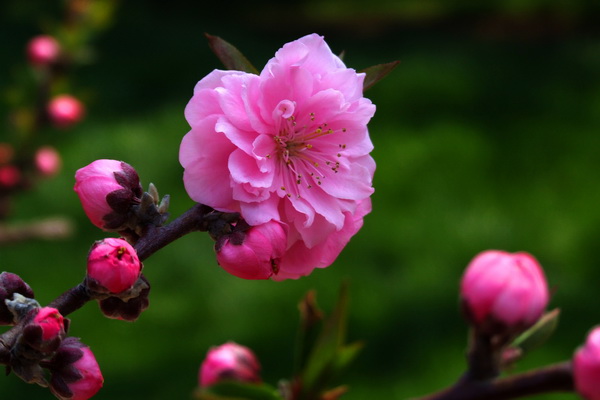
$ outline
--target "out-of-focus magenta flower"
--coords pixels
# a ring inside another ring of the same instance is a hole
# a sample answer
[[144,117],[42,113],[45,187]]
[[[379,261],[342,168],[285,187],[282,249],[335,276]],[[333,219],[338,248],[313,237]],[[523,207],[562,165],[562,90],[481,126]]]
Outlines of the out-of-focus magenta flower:
[[38,171],[44,176],[50,177],[58,173],[60,169],[61,165],[61,158],[59,153],[53,147],[45,146],[38,149],[35,155],[35,165]]
[[89,253],[87,263],[87,278],[93,280],[97,284],[115,294],[123,292],[131,288],[139,278],[141,271],[142,265],[135,250],[126,240],[117,238],[109,238],[96,242],[92,247]]
[[28,298],[34,298],[34,293],[28,284],[21,279],[18,275],[8,272],[2,272],[0,275],[0,325],[11,325],[15,323],[14,316],[6,305],[5,300],[12,300],[15,292]]
[[47,66],[56,62],[60,56],[61,50],[60,44],[58,42],[54,37],[47,35],[40,35],[31,39],[27,45],[27,55],[30,63],[35,66]]
[[531,326],[539,319],[546,307],[549,300],[549,294],[547,284],[543,270],[535,258],[529,254],[523,252],[509,253],[503,251],[489,250],[478,254],[469,264],[463,276],[461,284],[461,297],[468,317],[474,325],[482,329],[496,329],[499,323],[505,329],[515,332],[523,330]]
[[311,34],[283,46],[267,64],[260,75],[231,71],[215,70],[199,82],[184,112],[192,130],[183,138],[180,149],[180,161],[184,169],[184,183],[190,198],[221,211],[238,212],[252,227],[273,220],[282,222],[288,226],[288,247],[272,279],[297,278],[310,273],[313,269],[326,267],[332,263],[349,240],[361,228],[363,216],[370,211],[370,198],[375,164],[370,154],[373,147],[368,133],[367,124],[375,112],[375,107],[362,93],[364,74],[346,67],[319,35]]
[[16,166],[12,165],[5,165],[0,167],[0,187],[11,188],[18,184],[21,179],[21,172]]
[[128,164],[121,161],[103,159],[95,161],[76,172],[74,190],[78,195],[85,213],[93,224],[104,230],[118,230],[126,222],[131,206],[139,203],[142,195],[142,190],[137,172]]
[[57,309],[50,307],[44,307],[39,309],[33,320],[33,323],[41,328],[41,338],[45,341],[50,341],[65,334],[64,327],[64,319]]
[[287,244],[287,237],[284,226],[276,221],[271,221],[252,227],[243,232],[237,232],[222,238],[222,241],[218,241],[215,247],[219,265],[228,272],[236,276],[246,279],[267,279],[278,272],[280,261],[285,252]]
[[70,95],[64,94],[52,98],[48,104],[47,110],[49,118],[53,125],[59,128],[69,128],[82,120],[85,112],[83,104],[76,98]]
[[573,375],[576,391],[583,397],[588,400],[600,400],[600,327],[595,327],[589,334],[585,344],[576,351],[573,358]]
[[94,355],[90,349],[79,341],[79,339],[72,337],[67,337],[62,343],[50,363],[50,368],[52,372],[50,383],[50,389],[60,400],[86,400],[94,396],[100,389],[103,385],[104,379]]
[[235,381],[249,383],[257,383],[261,381],[260,374],[260,364],[252,351],[248,348],[232,342],[229,342],[219,346],[211,348],[201,366],[199,373],[199,386],[206,387],[225,381]]

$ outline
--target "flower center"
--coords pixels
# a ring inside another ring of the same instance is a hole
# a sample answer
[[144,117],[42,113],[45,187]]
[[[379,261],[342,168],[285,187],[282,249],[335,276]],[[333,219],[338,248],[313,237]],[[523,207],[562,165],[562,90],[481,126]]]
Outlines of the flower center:
[[[300,185],[310,190],[314,184],[321,185],[328,169],[338,174],[340,163],[338,159],[342,156],[342,151],[347,148],[345,144],[341,144],[333,151],[330,143],[319,143],[319,139],[333,134],[346,132],[345,128],[334,130],[325,122],[318,124],[298,126],[294,115],[286,118],[282,118],[278,134],[273,137],[277,147],[277,155],[280,161],[289,172],[288,185],[296,188],[292,188],[293,194],[284,185],[280,188],[289,198],[293,195],[299,198],[301,197],[299,190]],[[315,114],[309,113],[311,123],[315,121]],[[295,183],[295,185],[289,185],[289,183]]]

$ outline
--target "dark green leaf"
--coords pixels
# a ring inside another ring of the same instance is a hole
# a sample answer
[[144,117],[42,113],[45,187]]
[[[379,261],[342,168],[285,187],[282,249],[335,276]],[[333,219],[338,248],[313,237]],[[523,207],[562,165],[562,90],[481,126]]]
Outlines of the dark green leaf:
[[228,70],[236,70],[256,74],[258,74],[258,71],[250,62],[236,47],[219,37],[205,33],[206,38],[208,39],[210,48]]
[[391,72],[396,68],[400,61],[395,61],[388,63],[375,65],[364,69],[361,72],[367,73],[363,84],[363,91],[366,91],[388,75]]

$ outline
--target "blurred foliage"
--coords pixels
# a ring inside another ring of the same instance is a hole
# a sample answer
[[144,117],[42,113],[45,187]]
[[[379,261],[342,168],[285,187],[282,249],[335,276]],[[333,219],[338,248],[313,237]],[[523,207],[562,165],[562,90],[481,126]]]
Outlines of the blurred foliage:
[[[182,114],[196,82],[221,63],[210,52],[203,33],[216,34],[238,47],[259,69],[283,43],[314,31],[324,35],[335,53],[345,52],[345,62],[356,69],[400,59],[402,63],[389,77],[366,93],[379,108],[370,126],[377,166],[372,214],[333,266],[294,282],[247,282],[228,275],[217,267],[207,235],[196,234],[183,238],[145,261],[145,273],[151,282],[150,307],[135,324],[104,319],[94,303],[73,314],[71,333],[90,345],[97,356],[107,381],[95,399],[187,399],[194,392],[199,364],[210,346],[232,340],[253,348],[263,364],[264,380],[273,384],[293,371],[290,344],[297,327],[296,303],[309,288],[317,290],[322,307],[330,310],[342,279],[351,281],[348,340],[365,340],[365,347],[342,381],[350,387],[343,399],[402,399],[430,392],[452,383],[463,371],[467,329],[458,312],[457,286],[464,267],[476,253],[489,248],[533,253],[545,267],[550,284],[557,289],[550,307],[561,307],[561,323],[552,339],[518,364],[518,370],[569,358],[593,325],[599,323],[597,287],[600,277],[597,246],[600,236],[600,32],[596,21],[600,6],[596,1],[520,0],[477,2],[464,0],[360,1],[335,0],[288,2],[154,2],[122,2],[111,28],[96,41],[96,62],[78,71],[78,82],[89,89],[89,118],[67,138],[56,138],[64,157],[63,175],[18,199],[13,220],[31,219],[41,214],[63,213],[77,219],[78,236],[60,243],[30,242],[0,249],[0,269],[18,273],[32,286],[43,304],[83,279],[85,258],[91,242],[104,236],[87,221],[72,189],[74,171],[97,158],[123,159],[137,168],[145,187],[151,180],[163,194],[172,194],[172,214],[179,214],[193,204],[184,191],[177,157],[179,142],[189,128]],[[0,8],[0,91],[7,86],[23,66],[23,44],[43,27],[44,17],[57,11],[49,0],[6,0]],[[13,400],[50,399],[48,391],[9,377],[0,380],[0,394]],[[538,396],[542,399],[576,399],[575,395]]]

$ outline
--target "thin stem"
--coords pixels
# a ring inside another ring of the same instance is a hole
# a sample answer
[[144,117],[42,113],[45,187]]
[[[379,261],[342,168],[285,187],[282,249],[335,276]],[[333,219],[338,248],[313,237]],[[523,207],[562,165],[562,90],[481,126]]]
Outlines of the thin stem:
[[568,392],[574,390],[571,364],[568,360],[561,363],[504,378],[487,381],[477,381],[463,380],[453,387],[413,400],[502,400],[559,391]]

